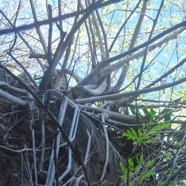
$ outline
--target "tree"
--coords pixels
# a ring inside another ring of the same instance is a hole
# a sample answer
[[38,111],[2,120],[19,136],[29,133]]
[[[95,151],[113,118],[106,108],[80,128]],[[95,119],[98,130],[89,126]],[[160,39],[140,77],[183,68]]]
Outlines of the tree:
[[7,161],[11,162],[7,171],[2,177],[1,185],[11,185],[13,180],[19,184],[73,185],[147,185],[152,184],[157,185],[182,184],[184,180],[186,166],[184,161],[185,155],[185,83],[185,26],[184,1],[175,2],[171,0],[152,1],[148,0],[128,1],[115,0],[59,1],[12,1],[4,0],[1,6],[0,13],[1,18],[0,27],[1,51],[0,55],[1,65],[0,88],[1,104],[1,144],[2,164],[1,173]]

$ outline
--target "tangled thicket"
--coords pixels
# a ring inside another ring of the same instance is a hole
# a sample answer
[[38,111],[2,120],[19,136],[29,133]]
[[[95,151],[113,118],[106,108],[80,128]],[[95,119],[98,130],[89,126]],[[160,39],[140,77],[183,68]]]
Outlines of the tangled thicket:
[[[10,72],[3,67],[0,74],[12,81],[6,82],[1,81],[1,102],[0,106],[1,117],[0,134],[1,142],[0,146],[1,150],[1,161],[0,165],[1,179],[1,185],[23,185],[42,184],[51,185],[55,183],[66,185],[126,185],[128,180],[126,175],[130,176],[130,184],[134,185],[136,184],[145,185],[152,184],[157,185],[158,180],[162,180],[163,184],[167,185],[172,181],[180,182],[185,175],[185,150],[184,141],[186,136],[184,122],[174,120],[177,118],[170,120],[173,110],[169,109],[164,109],[158,117],[153,109],[149,112],[144,108],[147,117],[134,117],[111,111],[106,111],[102,110],[103,114],[96,114],[97,108],[87,111],[88,106],[78,106],[58,90],[38,91],[29,89],[30,84],[26,84],[18,77],[7,75]],[[184,103],[180,99],[168,106],[184,107]],[[172,122],[184,124],[179,130],[170,128]],[[107,114],[111,115],[112,119],[108,119]],[[113,122],[113,118],[118,119],[118,121]]]
[[[185,140],[186,136],[185,119],[186,110],[185,89],[185,23],[184,1],[176,3],[172,0],[157,2],[148,0],[130,1],[109,0],[65,1],[46,1],[46,6],[42,5],[44,1],[15,1],[4,0],[0,10],[0,63],[0,155],[0,185],[109,185],[132,185],[179,185],[185,183],[186,157]],[[174,15],[179,12],[178,16]]]

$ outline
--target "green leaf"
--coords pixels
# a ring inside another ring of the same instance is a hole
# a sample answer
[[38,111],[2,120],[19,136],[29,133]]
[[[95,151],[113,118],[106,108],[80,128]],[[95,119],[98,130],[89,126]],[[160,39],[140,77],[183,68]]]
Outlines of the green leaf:
[[163,131],[161,130],[166,129],[170,127],[171,126],[170,123],[162,123],[160,124],[159,124],[151,129],[150,132],[150,133],[154,134],[152,133],[155,133],[159,131]]
[[163,109],[160,114],[163,115],[164,121],[170,121],[171,119],[172,111],[173,110],[169,109],[165,108],[167,109]]
[[140,158],[140,164],[144,163],[143,162],[143,155],[141,155]]
[[156,111],[153,109],[150,110],[150,114],[153,118],[156,114]]
[[122,133],[122,135],[126,137],[130,136],[129,131],[128,129],[127,131]]
[[146,166],[147,167],[152,167],[154,164],[154,160],[152,160],[148,162]]
[[125,167],[121,161],[119,164],[119,165],[122,172],[125,173],[126,168]]
[[133,135],[137,137],[138,136],[136,132],[133,128],[130,128],[131,131]]
[[151,117],[151,115],[149,111],[145,108],[143,108],[143,111],[145,115]]
[[133,136],[132,132],[129,130],[127,130],[127,133],[131,136]]
[[152,143],[152,140],[150,138],[148,141],[147,139],[144,143],[144,144],[148,144]]
[[144,135],[143,134],[140,128],[138,128],[138,135],[140,136]]
[[[151,123],[153,120],[153,116],[155,115],[153,115],[155,111],[154,112],[152,111],[152,113],[150,112],[145,108],[143,108],[143,111],[145,114],[150,120]],[[152,110],[154,109],[150,109]]]
[[163,184],[162,180],[159,180],[157,186],[163,186]]
[[138,164],[135,168],[135,171],[139,169],[140,166]]
[[153,173],[155,172],[150,171],[146,173],[145,173],[144,177],[149,177],[155,174]]
[[138,165],[139,164],[139,160],[140,162],[138,155],[136,155],[136,160]]
[[130,159],[129,157],[128,162],[128,163],[131,168],[134,168],[134,163],[131,157]]
[[138,137],[136,143],[137,141],[137,144],[141,143],[142,139],[141,137]]
[[132,133],[128,130],[121,135],[128,138],[126,139],[133,139],[133,137]]
[[178,145],[180,148],[184,143],[181,141],[177,142],[176,145]]
[[123,135],[121,136],[125,137],[129,137],[130,135],[126,132],[121,134]]

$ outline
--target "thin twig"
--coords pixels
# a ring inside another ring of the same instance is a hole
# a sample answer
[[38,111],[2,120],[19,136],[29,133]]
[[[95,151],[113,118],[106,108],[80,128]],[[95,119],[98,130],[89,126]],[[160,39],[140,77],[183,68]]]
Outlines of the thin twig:
[[[106,148],[105,153],[105,159],[104,166],[102,172],[102,174],[100,178],[100,181],[103,181],[105,175],[109,160],[110,153],[109,152],[109,140],[106,126],[104,124],[103,126],[103,130],[105,138],[105,144]],[[102,116],[102,121],[105,122],[105,117],[103,113]]]
[[[40,41],[44,50],[45,54],[47,54],[47,49],[46,44],[44,38],[40,29],[40,27],[35,27],[37,31]],[[30,0],[30,3],[31,7],[34,20],[35,24],[37,24],[38,20],[34,5],[33,0]]]
[[[29,49],[31,52],[32,53],[36,53],[34,51],[28,43],[24,38],[21,33],[17,31],[18,32],[14,32],[17,33],[17,34],[22,40]],[[2,11],[0,8],[0,12],[5,18],[12,27],[14,27],[14,26],[9,19]],[[43,71],[45,70],[45,68],[39,59],[37,59],[37,60]],[[0,31],[1,33],[1,29]]]
[[[86,78],[84,78],[80,84],[83,85],[88,82],[99,72],[106,66],[112,62],[116,61],[117,60],[128,56],[142,48],[143,48],[155,42],[159,39],[172,32],[182,27],[185,27],[186,25],[186,21],[184,21],[162,32],[151,39],[145,42],[144,43],[137,46],[130,50],[123,53],[110,58],[105,60],[104,61],[100,63],[100,65],[95,68]],[[123,65],[123,63],[120,64]]]
[[[140,71],[139,78],[138,80],[136,89],[138,90],[140,87],[142,77],[143,73],[144,65],[145,67],[145,62],[147,57],[149,46],[147,46],[145,50],[145,52],[142,63]],[[147,40],[150,40],[152,37],[153,33],[155,29],[155,27],[157,23],[158,19],[163,7],[164,1],[165,0],[162,0],[161,4],[158,10],[158,12],[153,24],[150,34]],[[145,0],[145,2],[148,2],[148,0]]]
[[100,1],[95,2],[97,3],[92,3],[88,8],[78,11],[55,17],[50,20],[49,19],[35,22],[31,24],[19,26],[17,27],[12,26],[12,28],[0,30],[0,35],[3,35],[15,32],[23,31],[24,30],[28,30],[33,28],[38,27],[45,25],[47,25],[52,22],[52,23],[69,18],[83,14],[90,11],[92,12],[97,9],[107,6],[111,4],[120,2],[122,0],[109,0],[107,1],[102,2]]

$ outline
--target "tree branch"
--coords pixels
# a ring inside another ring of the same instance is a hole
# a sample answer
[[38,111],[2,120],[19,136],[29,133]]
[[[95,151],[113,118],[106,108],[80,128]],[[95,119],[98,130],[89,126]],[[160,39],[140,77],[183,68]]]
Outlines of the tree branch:
[[115,37],[114,38],[113,42],[112,42],[108,51],[109,53],[111,51],[116,41],[117,40],[120,33],[127,23],[128,21],[132,16],[138,7],[142,0],[139,0],[137,4],[133,10],[132,11],[128,18],[126,20],[120,28]]
[[[145,15],[145,14],[147,7],[148,0],[144,0],[143,3],[142,9],[140,14],[139,19],[137,23],[136,27],[133,34],[129,48],[130,51],[131,49],[136,45],[137,39],[139,35],[141,28],[141,26],[143,22]],[[123,82],[124,82],[128,72],[129,65],[129,61],[123,65],[125,66],[123,67],[119,78],[116,84],[113,88],[114,93],[115,92],[119,90],[120,90],[120,89],[123,84]]]
[[[31,52],[32,54],[36,53],[34,51],[28,43],[21,34],[22,33],[16,32],[14,33],[18,33],[17,34],[22,40]],[[14,26],[10,20],[8,18],[2,11],[0,8],[0,12],[5,18],[12,27],[14,27]],[[45,70],[45,68],[39,59],[37,59],[37,60],[43,71]],[[0,31],[1,33],[1,29]]]
[[0,81],[0,87],[1,87],[9,91],[13,91],[13,92],[26,95],[27,93],[28,95],[28,91],[26,91],[26,90],[15,87],[12,86],[6,83],[7,82]]
[[138,121],[136,121],[136,116],[131,116],[118,113],[104,109],[103,109],[92,107],[87,106],[83,105],[77,105],[81,108],[79,109],[85,109],[91,111],[93,111],[97,113],[104,113],[106,114],[105,117],[106,115],[108,120],[109,118],[114,120],[123,122],[126,123],[124,122],[131,124],[135,123],[134,124]]
[[[145,47],[155,42],[159,39],[172,32],[175,30],[180,29],[178,28],[185,27],[186,25],[186,21],[184,21],[168,29],[157,35],[148,41],[147,41],[140,45],[136,47],[135,47],[132,49],[123,53],[110,58],[100,63],[100,65],[99,65],[85,78],[83,80],[80,84],[83,85],[87,83],[99,72],[106,66],[112,62],[116,61],[117,60],[125,57],[132,54],[133,53],[139,50],[140,49]],[[120,64],[123,65],[123,63]]]
[[100,85],[97,85],[97,87],[92,89],[93,88],[89,88],[91,87],[84,85],[86,86],[82,86],[83,93],[84,92],[85,92],[89,94],[94,96],[103,94],[105,91],[107,87],[107,78],[105,78],[101,83]]
[[[145,50],[145,52],[142,63],[140,71],[139,78],[138,80],[136,89],[138,90],[140,86],[143,71],[145,64],[145,62],[146,60],[149,47],[148,45]],[[148,39],[149,41],[151,38],[153,33],[159,17],[161,11],[164,3],[164,0],[162,0],[161,4],[158,10],[158,12],[153,25],[149,36]]]
[[[40,27],[35,27],[38,34],[39,38],[44,50],[45,54],[47,53],[47,49],[46,44],[44,38],[40,29]],[[30,0],[30,3],[31,7],[34,20],[35,23],[39,22],[38,21],[35,9],[33,1],[34,0]]]
[[107,95],[103,96],[92,97],[88,98],[78,99],[75,100],[76,103],[82,103],[80,104],[87,103],[92,103],[98,101],[109,100],[113,100],[120,99],[124,97],[133,96],[139,96],[141,94],[153,92],[161,90],[172,87],[173,86],[179,85],[180,84],[186,81],[186,77],[184,78],[183,78],[174,82],[167,84],[151,88],[145,88],[140,90],[128,92],[124,93]]
[[111,4],[120,2],[122,0],[109,0],[104,2],[100,1],[95,2],[97,3],[92,3],[91,6],[85,9],[75,12],[63,15],[61,15],[51,19],[52,20],[47,19],[47,20],[38,21],[34,23],[27,25],[22,25],[17,27],[13,26],[9,29],[6,29],[0,30],[0,35],[3,35],[15,32],[23,31],[24,30],[28,30],[33,28],[38,27],[45,25],[47,25],[51,23],[55,23],[55,22],[69,18],[86,13],[87,11],[91,11],[92,12],[97,9],[107,6]]
[[17,97],[12,95],[7,92],[4,91],[0,89],[0,97],[5,98],[3,99],[9,100],[9,101],[22,106],[26,106],[27,104],[27,102]]

